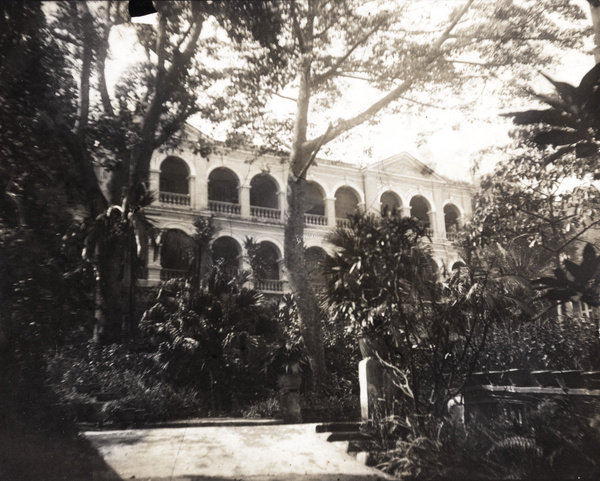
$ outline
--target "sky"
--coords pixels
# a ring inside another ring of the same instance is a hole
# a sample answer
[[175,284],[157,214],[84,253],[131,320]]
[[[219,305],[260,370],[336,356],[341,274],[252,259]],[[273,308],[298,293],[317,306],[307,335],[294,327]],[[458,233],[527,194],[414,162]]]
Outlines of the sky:
[[[487,96],[483,95],[474,100],[468,113],[442,107],[418,113],[412,112],[407,115],[384,115],[378,124],[361,126],[353,130],[350,136],[329,145],[318,155],[337,160],[361,164],[375,162],[405,151],[416,157],[440,174],[454,180],[475,182],[478,176],[491,171],[501,157],[497,154],[482,154],[482,151],[493,146],[502,146],[510,143],[509,132],[513,127],[510,121],[498,115],[506,110],[506,106],[499,105]],[[543,72],[557,79],[577,85],[584,74],[595,64],[591,53],[582,52],[556,58],[555,68]],[[126,56],[116,54],[107,64],[107,79],[109,84],[116,82],[126,65],[134,56],[132,52],[139,51],[134,55],[144,55],[131,36],[117,29],[111,41],[118,46],[117,52],[126,53]],[[538,83],[532,86],[536,92],[551,92],[551,86],[540,74]],[[361,85],[357,85],[355,94],[349,98],[365,101],[371,95]],[[589,15],[589,9],[586,0],[578,0],[585,12]],[[479,169],[473,173],[473,164],[479,160]],[[356,105],[347,104],[348,110],[356,111]]]

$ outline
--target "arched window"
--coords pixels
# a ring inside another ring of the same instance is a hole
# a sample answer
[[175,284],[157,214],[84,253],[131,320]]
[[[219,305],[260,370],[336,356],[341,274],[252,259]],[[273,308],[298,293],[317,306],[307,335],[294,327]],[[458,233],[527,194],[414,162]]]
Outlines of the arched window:
[[353,214],[357,211],[360,199],[359,195],[351,187],[341,187],[336,191],[335,198],[335,211],[338,225],[343,226],[347,225],[347,219],[349,215]]
[[274,179],[269,174],[261,174],[254,177],[250,183],[250,211],[252,216],[260,218],[279,221],[280,217],[278,187]]
[[215,240],[212,245],[212,251],[213,265],[219,269],[232,277],[236,275],[239,269],[239,257],[241,252],[241,248],[237,241],[230,237],[224,236]]
[[455,205],[451,204],[446,204],[444,207],[444,213],[445,229],[447,236],[450,240],[454,240],[451,238],[454,237],[459,227],[460,211]]
[[411,199],[410,203],[411,211],[411,217],[414,217],[420,220],[427,229],[431,227],[429,218],[430,206],[427,200],[422,196],[416,196]]
[[239,180],[235,173],[229,169],[225,168],[217,168],[210,172],[208,180],[208,197],[209,201],[224,202],[232,204],[238,204],[239,202],[238,194]]
[[305,224],[310,225],[323,226],[327,226],[327,220],[325,216],[325,208],[324,195],[323,191],[319,185],[313,182],[303,182],[302,187],[304,193],[305,217]]
[[401,215],[400,209],[401,207],[401,202],[398,196],[393,191],[387,191],[382,194],[381,199],[381,215],[388,215],[392,214]]
[[159,181],[159,188],[160,192],[164,192],[189,195],[189,170],[185,162],[181,159],[177,157],[167,157],[162,163],[161,165]]
[[302,186],[304,193],[305,211],[307,214],[325,216],[325,208],[324,197],[323,193],[321,189],[316,183],[312,182],[307,182],[302,184]]
[[192,238],[183,231],[176,229],[172,229],[164,232],[160,252],[161,256],[160,261],[162,269],[160,278],[164,280],[179,277],[184,277],[190,266],[194,252],[194,243]]
[[261,174],[256,176],[251,180],[250,187],[250,205],[252,206],[276,209],[279,207],[278,189],[276,183],[272,177],[266,174]]

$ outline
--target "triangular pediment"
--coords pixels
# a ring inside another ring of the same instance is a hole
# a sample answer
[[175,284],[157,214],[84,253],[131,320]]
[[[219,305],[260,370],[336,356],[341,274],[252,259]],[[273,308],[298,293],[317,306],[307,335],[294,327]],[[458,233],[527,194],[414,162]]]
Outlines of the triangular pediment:
[[369,170],[376,170],[391,175],[395,175],[424,178],[431,180],[435,180],[444,181],[445,179],[441,176],[437,174],[429,167],[411,155],[405,152],[390,157],[369,166]]

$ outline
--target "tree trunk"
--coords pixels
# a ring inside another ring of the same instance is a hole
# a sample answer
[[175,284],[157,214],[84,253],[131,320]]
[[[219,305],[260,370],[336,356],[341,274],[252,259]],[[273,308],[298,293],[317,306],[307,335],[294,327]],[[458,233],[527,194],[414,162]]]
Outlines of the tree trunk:
[[594,34],[594,41],[595,45],[594,52],[594,58],[596,63],[600,62],[600,0],[588,0],[590,4],[591,17]]
[[122,250],[124,246],[119,243],[103,243],[98,250],[96,287],[95,296],[95,311],[94,342],[101,344],[117,343],[121,341],[122,321],[123,310],[122,305],[123,291]]
[[318,302],[314,290],[311,285],[305,258],[303,237],[304,233],[304,203],[302,185],[303,179],[295,179],[291,177],[288,181],[288,217],[285,230],[284,251],[289,283],[297,305],[302,336],[309,356],[309,360],[312,372],[312,383],[311,387],[314,392],[321,392],[326,383],[327,377],[322,332]]

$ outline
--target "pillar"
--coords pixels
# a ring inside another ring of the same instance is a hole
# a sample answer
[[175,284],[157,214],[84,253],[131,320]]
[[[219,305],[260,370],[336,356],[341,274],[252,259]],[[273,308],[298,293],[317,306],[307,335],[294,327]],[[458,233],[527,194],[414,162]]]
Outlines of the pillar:
[[201,206],[197,205],[198,198],[197,198],[195,186],[196,186],[196,176],[191,174],[188,178],[188,190],[190,197],[190,207],[195,210],[199,210]]
[[158,282],[162,279],[160,278],[161,266],[161,254],[162,238],[164,231],[162,229],[156,239],[156,256],[153,252],[154,248],[149,240],[148,243],[148,282]]
[[160,179],[160,170],[152,169],[151,168],[149,176],[149,192],[156,192],[156,197],[153,204],[158,204],[160,201],[159,185]]
[[327,227],[336,227],[335,197],[326,197],[325,200],[325,214],[327,218]]
[[250,217],[251,213],[250,212],[250,185],[241,185],[239,189],[240,213],[242,217]]
[[286,192],[284,191],[279,191],[278,194],[278,201],[280,212],[280,220],[283,224],[285,222],[286,208],[286,199]]
[[434,211],[431,211],[427,212],[428,217],[431,231],[432,231],[432,237],[436,237],[438,231],[438,227],[436,223],[436,214]]
[[401,208],[403,217],[411,217],[411,209],[410,205],[406,206],[403,205]]

